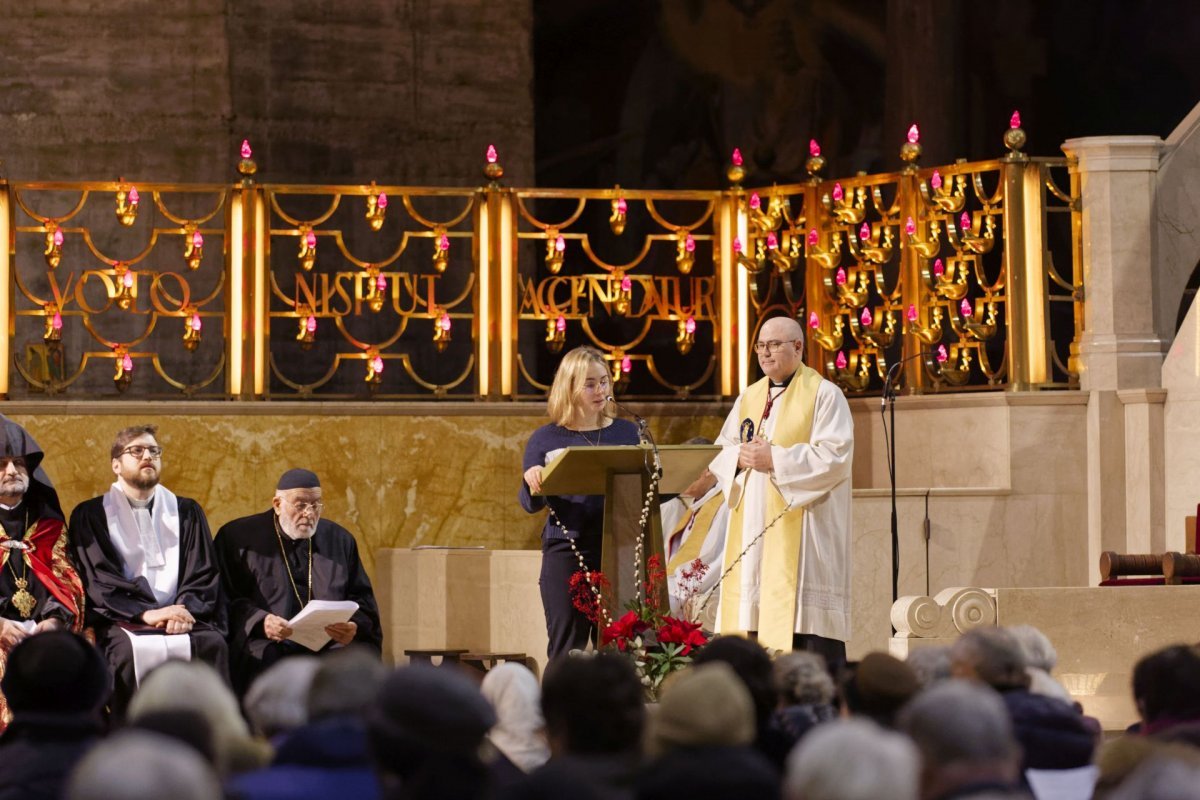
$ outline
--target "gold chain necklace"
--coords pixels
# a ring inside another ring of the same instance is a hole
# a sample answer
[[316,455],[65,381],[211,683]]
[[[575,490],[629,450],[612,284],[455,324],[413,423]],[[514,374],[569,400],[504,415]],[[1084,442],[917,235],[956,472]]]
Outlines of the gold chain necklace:
[[[283,536],[279,522],[278,515],[273,515],[273,521],[285,567],[296,598],[302,609],[308,603],[302,599],[298,591],[283,542]],[[311,537],[308,541],[308,578],[307,585],[309,602],[312,598],[313,546]]]
[[583,431],[575,429],[568,429],[571,430],[578,435],[590,446],[599,446],[602,438],[603,427],[601,427],[596,430],[596,438],[595,442],[588,438]]
[[[30,619],[37,604],[37,600],[29,591],[28,573],[29,567],[27,562],[24,548],[20,548],[20,553],[19,557],[24,567],[22,575],[18,575],[13,565],[13,555],[11,551],[7,560],[8,566],[13,576],[16,590],[10,598],[13,605],[21,615],[23,619]],[[24,518],[25,528],[24,538],[28,538],[32,529],[29,525],[29,509],[27,505]]]

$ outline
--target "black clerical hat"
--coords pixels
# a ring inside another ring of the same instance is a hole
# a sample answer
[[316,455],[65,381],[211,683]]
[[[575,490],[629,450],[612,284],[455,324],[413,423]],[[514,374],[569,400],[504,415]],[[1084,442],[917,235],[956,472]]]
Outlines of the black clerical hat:
[[277,490],[304,489],[320,488],[320,482],[318,476],[313,472],[305,469],[296,468],[287,470],[281,477],[277,485]]

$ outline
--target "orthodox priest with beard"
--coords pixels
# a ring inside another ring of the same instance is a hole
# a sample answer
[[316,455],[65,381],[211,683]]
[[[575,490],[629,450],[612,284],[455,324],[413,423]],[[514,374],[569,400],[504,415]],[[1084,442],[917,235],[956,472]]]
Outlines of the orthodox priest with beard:
[[290,639],[293,632],[287,623],[312,600],[355,601],[359,607],[348,622],[331,624],[324,629],[331,640],[321,652],[355,643],[368,646],[379,654],[382,644],[381,623],[371,584],[362,565],[354,537],[346,528],[320,516],[324,508],[319,477],[307,469],[290,469],[280,477],[270,510],[229,522],[218,531],[215,545],[230,606],[230,657],[235,688],[241,695],[259,673],[282,658],[312,652]]
[[119,721],[137,685],[147,672],[169,658],[204,660],[228,680],[225,612],[216,560],[206,516],[197,501],[177,496],[159,483],[163,449],[157,442],[155,425],[141,425],[119,431],[111,449],[111,464],[116,480],[106,494],[80,503],[71,515],[70,526],[73,551],[82,576],[88,599],[87,622],[95,627],[97,644],[108,660],[116,680],[110,710]]
[[[0,678],[4,673],[8,652],[21,640],[32,634],[54,629],[82,630],[84,603],[82,584],[68,557],[66,524],[57,494],[40,464],[45,456],[34,440],[19,424],[1,416],[2,437],[0,453]],[[0,695],[0,732],[4,729],[9,717],[4,698]]]

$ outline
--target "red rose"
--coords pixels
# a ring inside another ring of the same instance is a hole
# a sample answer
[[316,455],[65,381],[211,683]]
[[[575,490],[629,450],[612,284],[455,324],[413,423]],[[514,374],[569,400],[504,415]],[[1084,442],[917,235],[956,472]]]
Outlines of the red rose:
[[667,616],[663,618],[663,623],[656,633],[656,637],[659,643],[678,643],[684,645],[680,655],[687,655],[695,648],[704,646],[707,642],[707,638],[700,629],[700,625]]
[[605,646],[614,642],[621,651],[625,651],[628,645],[634,637],[643,632],[649,627],[647,623],[643,622],[635,611],[629,611],[621,618],[613,623],[603,630],[601,638],[601,646]]

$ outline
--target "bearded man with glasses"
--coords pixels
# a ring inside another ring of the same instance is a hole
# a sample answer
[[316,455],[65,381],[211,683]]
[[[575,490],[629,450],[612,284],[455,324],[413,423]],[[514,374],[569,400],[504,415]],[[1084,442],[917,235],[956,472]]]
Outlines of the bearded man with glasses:
[[115,683],[110,709],[114,721],[122,719],[132,694],[148,672],[168,659],[200,659],[212,665],[228,681],[225,609],[211,533],[203,510],[196,500],[177,496],[160,483],[163,451],[156,438],[157,427],[144,424],[120,430],[111,448],[111,464],[116,480],[105,494],[80,503],[72,512],[69,527],[73,551],[87,594],[86,620],[95,630],[97,643],[112,668]]
[[718,480],[730,511],[723,564],[734,565],[721,582],[717,629],[722,633],[756,632],[761,645],[786,652],[795,649],[821,653],[832,670],[845,661],[845,643],[850,634],[851,474],[854,434],[849,404],[839,388],[803,363],[804,330],[794,318],[774,317],[763,323],[754,349],[765,377],[745,389],[730,412],[716,443],[724,448],[708,467]]
[[349,621],[328,625],[324,630],[330,639],[321,652],[354,643],[366,645],[381,653],[382,637],[378,608],[369,579],[362,565],[354,536],[345,528],[321,516],[324,507],[319,477],[307,469],[290,469],[279,480],[270,510],[229,522],[219,530],[215,542],[226,592],[230,601],[230,652],[235,691],[241,696],[260,672],[282,658],[313,652],[290,639],[293,632],[287,623],[312,600],[354,601],[359,606]]

